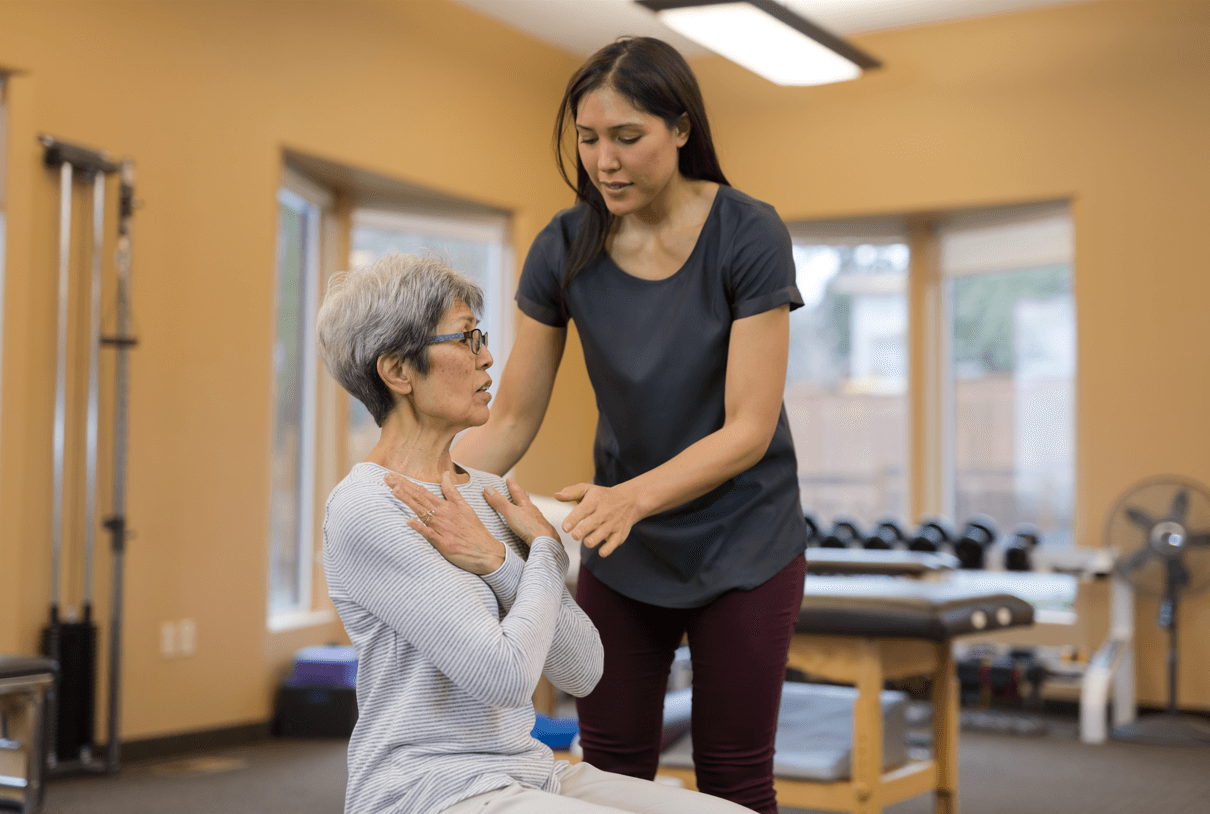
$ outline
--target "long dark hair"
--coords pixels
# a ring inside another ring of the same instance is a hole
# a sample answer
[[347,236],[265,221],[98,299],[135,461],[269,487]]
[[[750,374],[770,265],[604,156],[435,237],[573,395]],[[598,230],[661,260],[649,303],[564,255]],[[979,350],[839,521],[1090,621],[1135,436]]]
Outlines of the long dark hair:
[[585,95],[602,87],[612,88],[638,110],[660,118],[671,130],[686,116],[689,124],[688,141],[678,152],[678,168],[687,179],[711,181],[730,186],[720,167],[712,139],[701,92],[692,70],[678,51],[663,41],[648,37],[624,37],[606,46],[591,56],[569,80],[555,122],[554,147],[557,166],[562,177],[585,205],[585,211],[568,256],[562,285],[565,292],[577,273],[602,252],[615,219],[582,163],[576,149],[576,182],[570,180],[564,148],[566,132],[574,127],[579,104]]

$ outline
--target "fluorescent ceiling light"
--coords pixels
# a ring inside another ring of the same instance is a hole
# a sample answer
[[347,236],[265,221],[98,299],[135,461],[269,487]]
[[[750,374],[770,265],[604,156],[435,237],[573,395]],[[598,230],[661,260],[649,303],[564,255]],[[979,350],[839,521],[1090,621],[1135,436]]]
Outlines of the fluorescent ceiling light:
[[817,85],[857,79],[863,69],[881,67],[876,59],[836,36],[824,30],[772,0],[635,0],[641,5],[656,12],[663,23],[679,33],[778,85],[789,86]]

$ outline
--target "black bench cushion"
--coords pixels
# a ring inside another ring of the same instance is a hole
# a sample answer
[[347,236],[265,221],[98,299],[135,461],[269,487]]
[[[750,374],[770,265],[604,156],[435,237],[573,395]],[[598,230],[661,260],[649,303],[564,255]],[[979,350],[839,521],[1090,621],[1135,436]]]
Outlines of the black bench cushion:
[[942,641],[958,636],[1033,624],[1034,607],[1024,600],[1006,593],[996,593],[940,582],[872,577],[812,577],[807,578],[796,630],[807,633],[895,638],[918,638]]
[[898,550],[835,549],[829,548],[811,548],[806,551],[807,572],[813,574],[916,576],[956,569],[960,563],[954,555],[941,552],[922,552]]
[[13,678],[20,678],[45,674],[53,675],[56,671],[56,663],[52,660],[47,658],[0,654],[0,679]]

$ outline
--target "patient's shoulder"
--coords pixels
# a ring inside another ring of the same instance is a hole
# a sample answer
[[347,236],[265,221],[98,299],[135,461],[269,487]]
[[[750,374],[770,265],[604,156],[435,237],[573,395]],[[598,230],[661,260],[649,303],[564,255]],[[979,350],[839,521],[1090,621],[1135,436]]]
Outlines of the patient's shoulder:
[[383,479],[388,470],[374,463],[358,463],[337,485],[330,494],[327,503],[328,510],[332,511],[335,507],[345,507],[358,504],[373,504],[388,505],[389,499],[393,494]]

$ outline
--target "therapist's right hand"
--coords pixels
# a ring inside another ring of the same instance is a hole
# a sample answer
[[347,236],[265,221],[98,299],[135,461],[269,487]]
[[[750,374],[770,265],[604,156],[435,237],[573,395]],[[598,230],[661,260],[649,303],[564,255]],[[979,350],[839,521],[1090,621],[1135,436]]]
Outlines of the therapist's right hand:
[[598,554],[603,557],[607,557],[628,538],[632,526],[644,517],[638,506],[634,493],[633,480],[611,487],[582,483],[564,488],[553,495],[556,499],[577,504],[563,521],[563,528],[572,538],[582,542],[589,550],[599,546]]

